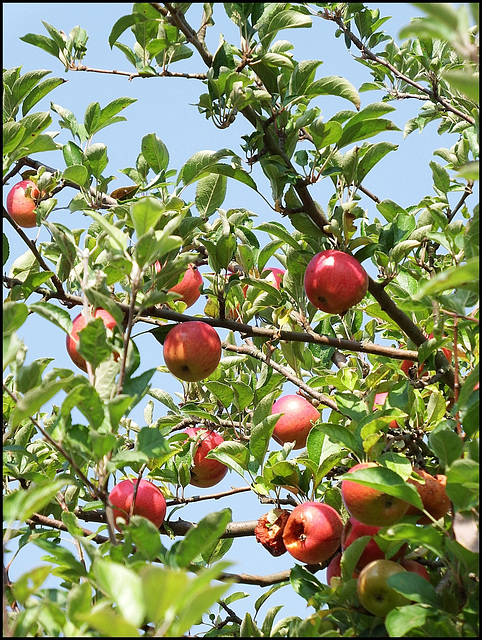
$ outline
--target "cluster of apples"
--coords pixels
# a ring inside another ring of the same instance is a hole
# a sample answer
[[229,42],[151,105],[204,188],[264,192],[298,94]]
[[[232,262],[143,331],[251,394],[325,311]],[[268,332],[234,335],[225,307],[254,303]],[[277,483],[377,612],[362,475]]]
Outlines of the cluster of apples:
[[[109,499],[114,508],[114,520],[116,528],[121,531],[120,521],[125,521],[128,525],[131,515],[137,515],[142,516],[149,520],[158,528],[163,524],[166,513],[166,503],[163,492],[149,480],[141,479],[140,481],[128,478],[115,485],[109,495]],[[192,463],[190,485],[203,488],[210,487],[220,482],[228,472],[228,467],[220,462],[206,457],[209,452],[224,441],[220,434],[202,427],[190,427],[183,432],[187,439],[194,442],[195,450]]]

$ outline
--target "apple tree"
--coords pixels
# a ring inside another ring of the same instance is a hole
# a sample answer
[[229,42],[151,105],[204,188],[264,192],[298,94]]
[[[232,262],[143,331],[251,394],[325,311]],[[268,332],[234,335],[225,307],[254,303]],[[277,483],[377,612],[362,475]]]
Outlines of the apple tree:
[[[4,634],[8,636],[184,636],[196,628],[202,636],[429,636],[478,636],[478,208],[474,194],[478,179],[478,26],[478,5],[415,4],[424,13],[396,35],[386,32],[388,16],[361,3],[203,3],[200,23],[191,3],[136,3],[110,30],[109,44],[124,53],[126,70],[103,69],[105,82],[161,83],[167,77],[198,83],[199,96],[192,115],[224,132],[243,126],[236,148],[200,149],[174,170],[160,131],[144,135],[130,167],[117,167],[126,183],[112,190],[104,130],[129,117],[130,97],[92,101],[83,114],[56,98],[63,80],[44,70],[23,73],[21,66],[4,70],[4,262],[16,237],[24,244],[4,279]],[[434,148],[424,197],[404,207],[391,199],[390,185],[371,182],[371,170],[397,153],[398,145],[384,140],[385,133],[399,132],[399,141],[430,126],[451,140],[449,148]],[[205,500],[205,516],[196,523],[173,519],[190,484],[202,488],[196,500],[213,497],[227,469],[268,513],[256,523],[233,522],[231,510]],[[44,21],[47,35],[27,33],[22,40],[49,53],[73,84],[82,72],[101,72],[84,64],[89,34],[79,25],[67,33]],[[226,555],[241,536],[261,542],[267,555],[291,554],[290,569],[265,580],[227,572]],[[44,356],[30,361],[21,329],[32,313],[50,323],[69,347],[72,367],[56,367],[46,343]],[[344,39],[347,57],[368,69],[372,80],[359,86],[339,75],[322,76],[316,39]],[[183,381],[182,399],[152,384],[156,368],[146,368],[135,340],[141,328],[164,357],[157,370]],[[282,607],[271,607],[263,620],[255,612],[279,587],[297,592],[310,608],[305,616],[283,616]],[[39,546],[47,563],[10,580],[13,546]],[[271,219],[263,222],[227,193],[233,181],[254,192],[271,208]],[[205,40],[220,13],[239,28],[239,38],[210,51]],[[253,612],[235,613],[244,592],[227,589],[237,583],[259,584],[260,597]],[[305,30],[313,45],[313,59],[299,59],[289,39],[293,29]],[[379,554],[375,572],[358,580],[362,555],[371,543]],[[390,118],[403,99],[413,114],[401,131]],[[335,96],[343,108],[326,120],[321,107],[323,97]],[[273,404],[288,393],[309,406],[286,404],[273,412]],[[359,533],[348,540],[342,529],[356,517]],[[67,143],[57,143],[54,121],[70,135]],[[84,228],[74,228],[68,218],[81,211]],[[188,57],[197,62],[197,74],[182,70]],[[43,587],[49,574],[60,579],[58,588]],[[68,211],[56,216],[62,198],[67,198]],[[45,96],[51,100],[48,110],[36,111]],[[330,195],[316,202],[322,184]],[[132,417],[143,410],[144,427]],[[204,303],[193,315],[193,299]],[[396,503],[396,517],[386,515]]]

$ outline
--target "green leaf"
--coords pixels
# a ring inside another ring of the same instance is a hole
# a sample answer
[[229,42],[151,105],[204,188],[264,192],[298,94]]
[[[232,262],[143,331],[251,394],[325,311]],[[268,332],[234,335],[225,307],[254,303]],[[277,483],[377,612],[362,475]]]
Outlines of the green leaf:
[[102,591],[116,603],[125,618],[136,627],[140,626],[144,619],[146,611],[141,578],[132,570],[118,563],[105,560],[101,558],[96,558],[93,564],[93,572],[97,583],[101,591]]
[[344,129],[341,137],[337,144],[339,149],[349,144],[372,137],[380,133],[388,131],[401,131],[392,121],[380,118],[378,119],[369,119],[361,122],[357,122],[352,125],[350,120]]
[[244,478],[244,471],[248,468],[249,458],[249,450],[245,445],[238,442],[229,442],[225,441],[212,450],[207,454],[207,458],[211,458],[219,461],[235,471]]
[[122,17],[117,20],[112,28],[108,41],[111,49],[121,35],[131,26],[149,20],[141,13],[133,13]]
[[3,336],[8,335],[14,332],[21,327],[28,317],[28,307],[24,303],[10,302],[8,301],[3,303]]
[[85,153],[92,173],[97,180],[101,180],[101,175],[108,163],[107,148],[103,143],[96,143],[87,148]]
[[256,461],[261,465],[268,450],[272,434],[276,423],[279,418],[280,414],[274,414],[266,417],[259,423],[252,427],[249,444],[249,450]]
[[[137,626],[128,621],[120,614],[118,609],[112,609],[110,605],[105,601],[101,601],[98,605],[95,606],[87,613],[78,614],[81,621],[100,632],[101,637],[139,637],[139,632]],[[90,584],[86,583],[90,589]]]
[[222,511],[210,513],[199,521],[197,525],[189,530],[186,535],[181,541],[176,551],[176,564],[180,567],[187,567],[193,562],[196,557],[218,540],[225,531],[228,523],[232,521],[232,514],[231,509],[223,509]]
[[320,95],[334,95],[348,100],[351,102],[359,109],[361,104],[361,100],[358,92],[351,82],[344,78],[339,76],[327,76],[311,83],[307,89],[305,95],[310,98]]
[[90,210],[86,210],[85,213],[93,218],[97,222],[98,222],[105,232],[107,233],[109,241],[112,247],[123,252],[126,250],[128,241],[128,235],[123,232],[117,227],[109,222],[106,218],[96,211]]
[[265,50],[269,44],[279,31],[283,29],[311,27],[312,23],[311,17],[300,12],[288,9],[284,9],[280,11],[272,11],[268,6],[268,11],[264,13],[257,25],[261,45]]
[[217,208],[221,207],[225,199],[227,186],[227,180],[225,176],[218,174],[212,174],[200,179],[196,189],[195,203],[199,212],[202,217],[208,217],[215,212]]
[[90,319],[83,329],[78,332],[79,342],[77,346],[78,353],[86,360],[91,363],[93,369],[97,368],[100,363],[108,359],[111,354],[111,348],[106,344],[107,335],[105,325],[101,317],[100,318]]
[[71,165],[64,170],[62,174],[62,179],[68,183],[72,183],[81,187],[86,188],[88,185],[89,173],[87,168],[83,165]]
[[431,450],[440,460],[444,466],[449,466],[462,455],[464,445],[461,438],[449,428],[442,428],[434,431],[429,434],[429,445]]
[[41,386],[31,389],[24,395],[20,397],[11,415],[10,421],[13,429],[24,420],[30,416],[35,416],[36,412],[47,402],[67,385],[73,378],[73,376],[59,381],[44,382]]
[[362,444],[347,428],[340,425],[335,425],[327,423],[320,423],[315,426],[315,429],[319,430],[328,437],[331,441],[344,447],[358,455],[362,455]]
[[388,585],[398,592],[405,596],[410,600],[416,602],[428,604],[437,607],[437,596],[434,587],[423,577],[411,571],[390,576],[387,581]]
[[390,637],[402,637],[409,633],[411,629],[425,629],[429,617],[438,616],[439,612],[418,604],[399,607],[390,611],[385,620],[385,625]]
[[36,104],[49,93],[58,86],[66,82],[66,80],[58,77],[53,77],[45,80],[32,90],[30,92],[25,98],[22,105],[22,115],[26,115],[32,108]]
[[467,288],[471,289],[477,286],[479,278],[479,256],[472,257],[464,264],[449,268],[439,273],[422,285],[419,291],[414,297],[415,300],[420,300],[427,296],[431,296],[436,295],[445,291],[460,288]]
[[3,507],[3,512],[4,520],[11,525],[15,520],[24,521],[29,518],[35,513],[42,510],[55,496],[65,485],[73,484],[72,478],[64,477],[61,479],[53,479],[44,484],[31,485],[28,489],[21,489],[4,496]]
[[143,156],[151,169],[157,174],[158,174],[167,169],[169,162],[169,154],[167,148],[160,138],[154,133],[148,134],[143,137],[141,143],[141,151]]
[[147,196],[139,199],[130,205],[130,212],[135,231],[138,239],[144,234],[155,227],[162,214],[164,213],[164,208],[158,199],[151,196]]

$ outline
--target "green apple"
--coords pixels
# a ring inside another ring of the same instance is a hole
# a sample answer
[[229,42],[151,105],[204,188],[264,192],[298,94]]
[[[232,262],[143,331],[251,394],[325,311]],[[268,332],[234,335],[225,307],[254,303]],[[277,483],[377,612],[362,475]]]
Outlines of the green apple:
[[360,603],[366,610],[374,615],[381,617],[385,617],[389,612],[395,608],[409,604],[409,600],[389,586],[387,583],[389,577],[401,572],[406,572],[406,569],[396,562],[384,559],[379,559],[373,561],[364,567],[360,573],[357,582],[357,593]]

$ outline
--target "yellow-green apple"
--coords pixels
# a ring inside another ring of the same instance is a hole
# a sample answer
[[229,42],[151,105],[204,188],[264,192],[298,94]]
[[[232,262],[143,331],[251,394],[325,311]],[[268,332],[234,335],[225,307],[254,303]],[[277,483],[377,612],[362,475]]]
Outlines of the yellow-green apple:
[[[387,526],[395,523],[406,513],[409,505],[405,501],[373,488],[365,486],[349,480],[343,480],[341,484],[342,499],[349,514],[364,524],[378,526]],[[365,462],[357,464],[347,472],[350,473],[363,469],[380,466],[374,462]]]
[[[373,405],[373,410],[376,410],[377,407],[383,407],[383,404],[384,405],[389,392],[380,392],[375,395]],[[389,428],[395,429],[399,426],[396,420],[394,420],[389,423]]]
[[304,502],[295,507],[288,518],[283,531],[283,539],[286,549],[295,559],[308,564],[318,564],[329,558],[339,549],[343,525],[340,515],[332,506],[318,502]]
[[13,219],[20,227],[27,228],[31,228],[36,226],[36,213],[35,211],[40,193],[36,184],[31,180],[23,180],[12,187],[7,196],[6,205],[7,211]]
[[339,250],[329,249],[316,254],[309,262],[304,275],[304,288],[309,301],[317,308],[327,313],[343,315],[349,309],[361,301],[368,291],[368,276],[365,270],[357,260],[352,256]]
[[[74,364],[84,371],[87,371],[87,367],[85,359],[78,353],[77,349],[80,338],[79,338],[78,334],[86,325],[85,319],[83,313],[79,313],[73,321],[71,333],[66,336],[66,345],[67,351]],[[109,312],[99,307],[93,314],[93,318],[100,318],[102,319],[107,330],[113,330],[116,325],[116,322]],[[118,358],[120,354],[114,353],[115,357]]]
[[294,394],[281,397],[273,404],[271,413],[285,413],[277,421],[272,435],[276,442],[282,445],[287,442],[295,442],[294,449],[299,449],[305,446],[309,432],[320,416],[318,410],[307,400],[301,396]]
[[360,603],[366,610],[374,615],[381,617],[385,617],[390,611],[397,607],[408,605],[410,601],[387,584],[387,580],[391,576],[401,572],[406,572],[406,569],[399,564],[390,560],[382,559],[378,559],[373,561],[364,567],[360,573],[357,582],[357,593]]
[[275,508],[259,518],[255,528],[255,535],[257,542],[261,543],[263,547],[267,549],[271,555],[276,557],[286,553],[286,548],[283,539],[283,531],[291,511]]
[[188,321],[176,325],[168,332],[163,345],[163,352],[165,364],[171,373],[182,380],[189,382],[196,382],[206,378],[214,372],[220,361],[222,352],[221,341],[215,329],[204,322],[198,321]]
[[[121,530],[116,518],[123,518],[128,524],[130,515],[135,515],[142,516],[149,520],[158,528],[163,524],[166,512],[166,502],[161,490],[148,480],[142,479],[138,482],[133,479],[126,479],[115,485],[109,495],[109,499],[113,506],[114,521],[116,529]],[[135,505],[132,507],[133,499]]]
[[216,432],[199,427],[189,427],[183,432],[190,438],[195,441],[196,448],[191,469],[191,477],[190,484],[202,488],[210,487],[220,482],[225,476],[228,470],[227,466],[220,462],[206,457],[209,452],[224,441],[223,437]]
[[419,575],[425,579],[430,582],[430,576],[426,568],[420,563],[413,559],[405,559],[400,562],[401,566],[407,570],[407,571],[415,573]]
[[[436,520],[442,518],[448,511],[450,507],[450,501],[446,491],[447,476],[438,473],[435,477],[423,470],[418,468],[413,468],[413,470],[424,482],[423,484],[414,479],[410,478],[406,481],[416,487],[425,509]],[[408,506],[407,515],[413,515],[420,514],[421,517],[417,520],[417,524],[428,524],[433,521],[428,516],[412,505]]]
[[[203,278],[198,268],[194,264],[189,264],[187,269],[179,283],[168,290],[178,294],[181,296],[180,300],[184,302],[188,308],[194,304],[199,298],[201,294],[200,288],[203,283]],[[160,272],[162,267],[159,261],[156,261],[155,266],[156,271]]]

